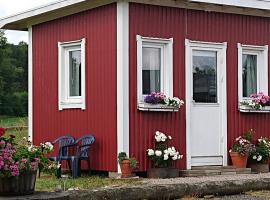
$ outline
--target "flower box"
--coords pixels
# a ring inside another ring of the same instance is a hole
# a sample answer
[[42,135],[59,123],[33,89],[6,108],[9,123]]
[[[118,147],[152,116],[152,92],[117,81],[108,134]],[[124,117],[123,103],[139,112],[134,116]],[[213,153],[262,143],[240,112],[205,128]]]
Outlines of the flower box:
[[147,170],[147,177],[150,178],[163,178],[161,179],[170,178],[174,178],[179,177],[179,173],[180,173],[178,169],[174,168],[170,168],[168,167],[166,168],[151,168]]
[[239,111],[241,112],[250,113],[270,113],[270,106],[261,107],[263,108],[261,109],[255,109],[247,105],[241,105],[240,103],[239,107]]
[[13,177],[1,177],[0,180],[0,196],[19,196],[33,194],[35,189],[35,186],[37,171],[33,171],[25,174],[20,174],[19,176]]
[[167,112],[177,112],[179,111],[179,107],[164,105],[166,104],[158,104],[142,103],[138,103],[138,110],[143,111],[150,111]]

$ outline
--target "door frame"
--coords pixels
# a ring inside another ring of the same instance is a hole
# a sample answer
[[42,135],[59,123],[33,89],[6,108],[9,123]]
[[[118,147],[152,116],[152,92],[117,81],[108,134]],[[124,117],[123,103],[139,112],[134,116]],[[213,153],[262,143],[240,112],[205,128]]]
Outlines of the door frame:
[[211,42],[193,41],[185,38],[185,63],[186,61],[185,67],[186,101],[186,168],[191,170],[191,147],[192,143],[191,138],[191,104],[192,98],[191,89],[192,83],[191,85],[192,75],[192,67],[190,67],[192,64],[192,60],[191,58],[192,54],[192,50],[197,48],[200,49],[208,49],[215,50],[219,51],[221,56],[220,65],[221,81],[226,83],[222,85],[222,90],[220,94],[221,116],[222,127],[221,140],[222,144],[223,165],[226,166],[227,164],[227,92],[226,69],[226,58],[227,42],[219,43]]

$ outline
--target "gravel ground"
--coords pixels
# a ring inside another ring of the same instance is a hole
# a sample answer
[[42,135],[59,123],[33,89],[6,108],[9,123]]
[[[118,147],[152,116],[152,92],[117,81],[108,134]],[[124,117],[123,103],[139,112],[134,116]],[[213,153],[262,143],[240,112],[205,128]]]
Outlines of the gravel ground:
[[146,179],[142,180],[142,183],[149,184],[168,184],[187,183],[198,183],[208,181],[214,181],[212,182],[231,180],[244,180],[251,179],[266,178],[270,178],[270,173],[263,173],[261,174],[238,174],[237,176],[235,175],[225,175],[213,176],[195,177],[184,177],[169,179]]

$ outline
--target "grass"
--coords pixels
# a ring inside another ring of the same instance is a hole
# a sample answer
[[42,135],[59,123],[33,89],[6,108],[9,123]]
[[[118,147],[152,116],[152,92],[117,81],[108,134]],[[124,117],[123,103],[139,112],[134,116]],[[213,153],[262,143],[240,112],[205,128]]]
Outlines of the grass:
[[4,127],[4,128],[16,126],[27,126],[27,117],[22,117],[0,116],[0,127]]
[[[130,185],[139,184],[138,179],[124,179],[126,180],[121,179],[117,179],[107,178],[96,176],[83,176],[81,177],[76,179],[68,178],[66,181],[66,189],[71,188],[86,189],[90,189],[108,186],[115,186]],[[61,185],[62,191],[64,187],[64,181],[62,177],[62,179],[58,179],[54,176],[45,174],[40,177],[42,178],[37,178],[36,185],[36,190],[39,191],[54,191],[57,185]]]
[[246,192],[246,194],[252,196],[265,199],[270,199],[270,191],[263,190],[261,191],[254,191]]
[[[138,180],[132,179],[128,179],[124,180],[107,178],[96,176],[83,176],[80,178],[75,179],[69,178],[66,181],[66,189],[70,188],[89,189],[107,186],[118,186],[134,184],[138,183]],[[42,174],[41,178],[37,178],[36,185],[36,190],[39,191],[54,191],[56,187],[56,186],[61,185],[61,186],[63,190],[64,184],[64,180],[62,179],[58,179],[53,175]],[[27,126],[27,118],[25,117],[16,117],[0,116],[0,127],[14,127]],[[11,134],[16,136],[15,141],[17,143],[23,139],[23,137],[27,137],[28,133],[27,132],[27,128],[14,128],[6,131],[5,136],[5,137],[9,137]]]

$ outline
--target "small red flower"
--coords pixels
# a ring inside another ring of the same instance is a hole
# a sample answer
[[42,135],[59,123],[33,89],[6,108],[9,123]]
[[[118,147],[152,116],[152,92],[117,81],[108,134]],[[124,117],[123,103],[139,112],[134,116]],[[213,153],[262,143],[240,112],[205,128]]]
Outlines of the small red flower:
[[0,127],[0,137],[4,135],[6,130],[5,128]]

